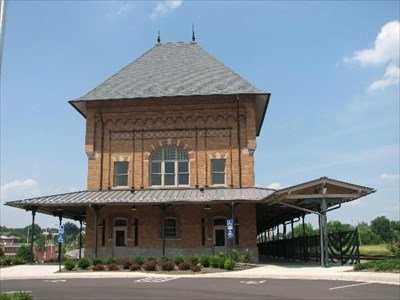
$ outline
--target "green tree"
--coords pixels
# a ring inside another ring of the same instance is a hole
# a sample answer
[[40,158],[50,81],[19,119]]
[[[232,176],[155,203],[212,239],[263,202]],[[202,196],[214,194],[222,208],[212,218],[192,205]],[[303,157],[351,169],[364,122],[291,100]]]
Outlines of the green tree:
[[[309,223],[305,223],[305,230],[306,236],[309,236],[316,235],[318,230],[313,229],[313,228],[312,224]],[[303,228],[302,224],[297,224],[299,225],[294,226],[293,231],[295,239],[297,237],[302,237],[303,235]],[[287,238],[291,238],[291,233],[290,231],[287,235]]]
[[395,242],[400,242],[400,221],[390,221],[390,226],[392,233],[392,240]]
[[64,224],[64,232],[65,240],[68,242],[74,241],[78,235],[79,233],[79,227],[73,223],[69,222],[68,222]]
[[22,245],[18,250],[16,254],[16,257],[25,260],[27,262],[31,261],[33,255],[29,246],[25,245]]
[[360,243],[362,245],[374,245],[381,244],[382,240],[380,236],[372,232],[372,231],[370,227],[367,223],[363,222],[362,222],[357,225]]
[[327,226],[328,232],[336,232],[351,231],[355,230],[354,226],[350,225],[351,224],[342,223],[338,220],[328,221]]
[[388,242],[392,240],[393,234],[391,230],[390,222],[388,218],[384,216],[380,216],[371,221],[371,228],[372,232],[380,236],[381,238],[384,242]]

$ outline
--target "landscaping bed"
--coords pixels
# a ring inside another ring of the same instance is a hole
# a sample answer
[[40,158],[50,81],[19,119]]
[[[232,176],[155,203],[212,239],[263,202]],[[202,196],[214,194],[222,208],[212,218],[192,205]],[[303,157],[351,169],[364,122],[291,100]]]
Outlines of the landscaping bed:
[[229,255],[222,253],[212,256],[193,256],[186,258],[179,256],[173,259],[165,256],[158,260],[153,257],[144,258],[140,256],[132,257],[128,256],[118,260],[112,257],[102,260],[97,258],[91,261],[85,258],[75,261],[71,259],[64,261],[64,268],[61,272],[92,272],[113,271],[118,272],[129,271],[152,272],[171,274],[193,274],[198,273],[202,274],[238,270],[243,270],[255,267],[257,265],[249,264],[251,256],[247,250],[240,258],[236,251],[232,251]]

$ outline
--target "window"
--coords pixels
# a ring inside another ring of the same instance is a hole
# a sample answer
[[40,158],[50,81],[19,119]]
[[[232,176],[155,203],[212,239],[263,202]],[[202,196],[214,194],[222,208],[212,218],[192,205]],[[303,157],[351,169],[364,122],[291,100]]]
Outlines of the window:
[[173,146],[169,146],[160,148],[154,151],[151,157],[150,168],[150,181],[151,185],[156,186],[170,186],[189,185],[189,160],[187,152],[184,150]]
[[165,218],[164,221],[164,237],[169,238],[176,237],[176,219],[172,218]]
[[115,162],[114,165],[114,187],[123,186],[128,186],[128,162]]
[[212,161],[211,159],[212,167],[212,184],[215,185],[225,185],[225,166],[226,160],[224,159],[213,159]]

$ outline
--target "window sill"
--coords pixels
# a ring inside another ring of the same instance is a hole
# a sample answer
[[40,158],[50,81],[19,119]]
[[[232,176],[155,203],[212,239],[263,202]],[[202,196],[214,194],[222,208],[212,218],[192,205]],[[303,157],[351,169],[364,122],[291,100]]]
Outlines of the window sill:
[[[178,241],[183,240],[181,238],[173,237],[165,237],[165,240],[169,240],[176,241],[174,240]],[[158,239],[161,240],[162,240],[162,238]]]

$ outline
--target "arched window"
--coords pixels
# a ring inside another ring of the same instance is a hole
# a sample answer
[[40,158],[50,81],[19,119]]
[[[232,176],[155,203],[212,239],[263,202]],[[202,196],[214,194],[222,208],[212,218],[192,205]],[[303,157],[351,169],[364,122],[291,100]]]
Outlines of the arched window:
[[188,155],[186,151],[180,148],[173,146],[167,146],[155,150],[151,156],[150,165],[150,184],[153,186],[172,186],[189,185],[189,160]]

